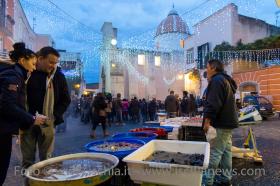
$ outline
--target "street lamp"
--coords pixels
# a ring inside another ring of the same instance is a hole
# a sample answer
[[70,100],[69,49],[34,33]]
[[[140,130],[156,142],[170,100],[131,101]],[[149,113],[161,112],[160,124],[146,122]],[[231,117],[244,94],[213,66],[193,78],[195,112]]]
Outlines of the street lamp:
[[113,62],[111,66],[113,67],[111,68],[113,68],[117,67],[116,66],[115,62],[114,64]]
[[182,80],[184,77],[184,75],[182,74],[178,74],[177,77],[178,80]]
[[111,43],[113,46],[117,45],[117,41],[114,37],[111,41]]
[[80,87],[80,84],[76,84],[73,86],[77,89],[81,88]]

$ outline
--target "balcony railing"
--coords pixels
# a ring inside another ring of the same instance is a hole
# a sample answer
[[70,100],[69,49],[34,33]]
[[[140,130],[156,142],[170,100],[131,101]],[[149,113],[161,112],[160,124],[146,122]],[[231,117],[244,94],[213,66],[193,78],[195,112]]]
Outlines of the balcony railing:
[[1,62],[6,61],[4,62],[10,61],[10,59],[8,53],[9,52],[4,51],[0,51],[0,60]]

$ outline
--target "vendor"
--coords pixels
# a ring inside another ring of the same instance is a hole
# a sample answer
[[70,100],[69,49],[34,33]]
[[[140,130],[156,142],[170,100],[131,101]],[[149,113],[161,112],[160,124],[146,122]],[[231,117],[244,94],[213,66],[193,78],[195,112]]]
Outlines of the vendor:
[[[232,166],[232,154],[231,150],[232,144],[232,130],[238,126],[237,110],[235,102],[235,95],[237,87],[236,83],[231,77],[224,73],[224,68],[222,62],[218,60],[210,60],[207,64],[207,78],[209,81],[206,94],[206,101],[204,109],[204,117],[203,128],[206,134],[210,126],[215,127],[217,135],[214,139],[210,141],[210,155],[209,166],[203,176],[203,184],[207,186],[212,186],[215,178],[215,185],[222,185],[224,186],[231,185],[231,181],[232,175],[231,176]],[[221,173],[220,175],[215,175],[215,171]],[[219,167],[221,171],[216,171]]]

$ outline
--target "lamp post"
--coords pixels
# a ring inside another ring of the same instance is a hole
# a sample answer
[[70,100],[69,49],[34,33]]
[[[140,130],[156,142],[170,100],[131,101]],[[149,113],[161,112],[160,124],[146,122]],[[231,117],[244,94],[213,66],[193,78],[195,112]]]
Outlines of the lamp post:
[[117,41],[114,37],[111,41],[111,43],[114,47],[115,46],[117,45]]
[[79,84],[75,84],[74,87],[75,89],[79,89],[81,85]]

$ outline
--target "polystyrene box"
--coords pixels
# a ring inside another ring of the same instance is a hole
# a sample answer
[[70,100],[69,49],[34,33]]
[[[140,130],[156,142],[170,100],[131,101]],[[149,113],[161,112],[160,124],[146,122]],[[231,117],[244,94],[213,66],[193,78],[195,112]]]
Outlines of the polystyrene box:
[[[131,154],[125,157],[123,161],[127,163],[128,169],[128,173],[131,179],[136,183],[140,184],[143,182],[159,184],[167,185],[180,186],[201,186],[202,176],[203,171],[208,167],[209,161],[210,150],[210,146],[208,142],[195,142],[189,141],[167,140],[152,140]],[[178,152],[189,154],[193,154],[196,153],[200,154],[204,154],[204,162],[202,167],[197,166],[183,165],[172,164],[164,163],[160,163],[145,161],[148,157],[152,155],[155,151]]]

